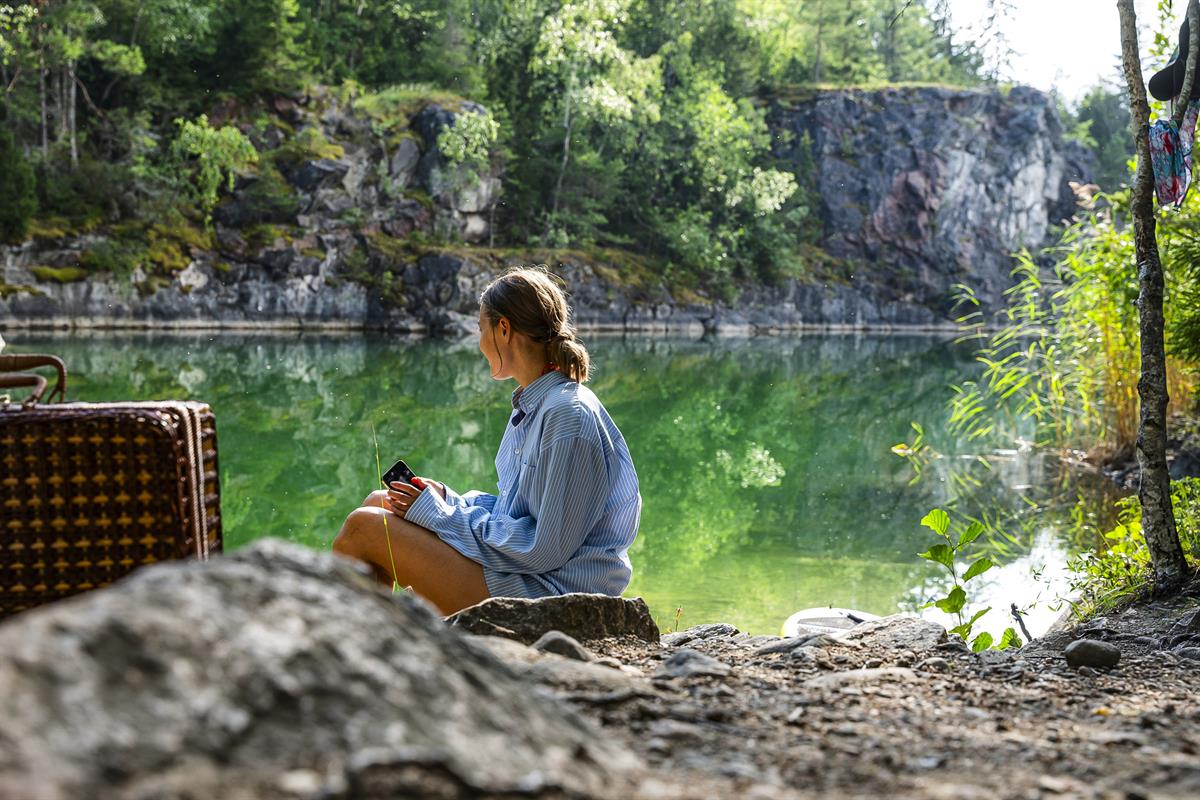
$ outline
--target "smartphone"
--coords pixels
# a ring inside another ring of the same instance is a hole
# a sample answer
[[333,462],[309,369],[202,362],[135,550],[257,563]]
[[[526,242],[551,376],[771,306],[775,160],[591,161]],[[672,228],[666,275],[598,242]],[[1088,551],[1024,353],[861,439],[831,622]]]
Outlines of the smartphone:
[[381,480],[385,488],[390,488],[391,483],[398,481],[408,483],[415,486],[417,477],[403,460],[398,460],[381,476]]

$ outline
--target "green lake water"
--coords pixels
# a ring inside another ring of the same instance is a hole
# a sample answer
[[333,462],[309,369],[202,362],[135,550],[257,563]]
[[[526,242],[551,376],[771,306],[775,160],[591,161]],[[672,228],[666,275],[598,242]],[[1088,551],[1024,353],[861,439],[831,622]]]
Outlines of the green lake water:
[[[929,508],[947,501],[950,483],[933,468],[914,485],[912,468],[889,448],[912,437],[910,422],[943,420],[948,386],[970,368],[970,352],[943,339],[920,337],[813,337],[694,340],[640,337],[588,337],[596,369],[591,385],[625,435],[638,473],[644,502],[640,533],[630,553],[635,573],[626,596],[644,596],[661,627],[682,626],[723,620],[755,633],[777,633],[786,616],[804,607],[833,605],[882,614],[914,609],[938,588],[936,569],[914,555],[932,543],[918,521]],[[8,352],[54,352],[64,357],[71,373],[70,400],[197,399],[210,403],[217,417],[222,505],[227,550],[268,535],[327,549],[346,514],[378,484],[373,427],[384,466],[402,456],[418,472],[456,488],[495,491],[494,453],[509,417],[512,382],[494,383],[473,341],[453,342],[388,336],[28,334],[13,332]],[[1050,531],[1041,531],[981,584],[981,601],[1026,602],[1047,589],[1029,576],[1030,569],[1061,561],[1065,545]],[[996,493],[1017,495],[1030,481],[1030,464],[1016,458],[993,473]]]

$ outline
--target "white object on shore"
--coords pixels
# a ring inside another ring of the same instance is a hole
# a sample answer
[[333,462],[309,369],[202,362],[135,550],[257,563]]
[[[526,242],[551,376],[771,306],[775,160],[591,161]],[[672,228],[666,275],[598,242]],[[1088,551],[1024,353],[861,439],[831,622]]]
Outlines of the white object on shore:
[[5,346],[5,342],[3,337],[4,336],[0,335],[0,352],[3,352]]
[[877,615],[852,609],[828,607],[815,607],[798,611],[787,618],[782,627],[782,637],[791,637],[810,634],[824,634],[836,636],[844,633],[862,622],[880,619]]

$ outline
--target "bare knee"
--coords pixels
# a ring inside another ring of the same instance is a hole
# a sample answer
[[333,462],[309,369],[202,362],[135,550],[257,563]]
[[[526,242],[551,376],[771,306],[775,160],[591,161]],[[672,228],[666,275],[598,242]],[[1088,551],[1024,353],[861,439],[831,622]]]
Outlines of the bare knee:
[[380,512],[370,508],[362,507],[350,512],[333,542],[332,548],[334,552],[359,558],[363,557],[369,535]]
[[359,505],[363,507],[370,507],[387,508],[383,501],[388,495],[386,490],[376,490],[367,495]]

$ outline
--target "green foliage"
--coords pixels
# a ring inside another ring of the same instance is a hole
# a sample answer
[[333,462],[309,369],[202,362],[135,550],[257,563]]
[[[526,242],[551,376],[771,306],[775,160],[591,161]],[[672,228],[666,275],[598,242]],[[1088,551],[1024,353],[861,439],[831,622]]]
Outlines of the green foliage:
[[[1149,550],[1141,531],[1141,509],[1137,495],[1118,500],[1118,524],[1105,532],[1096,551],[1086,551],[1068,561],[1068,568],[1075,574],[1070,587],[1081,599],[1071,607],[1078,616],[1086,617],[1109,610],[1148,591],[1154,585]],[[1194,569],[1200,569],[1200,478],[1186,478],[1171,483],[1171,497],[1179,538],[1189,565]]]
[[87,270],[79,267],[66,267],[32,266],[29,271],[40,281],[62,284],[76,282],[82,280],[89,274]]
[[347,4],[299,0],[299,45],[314,58],[316,70],[326,82],[335,83],[352,80],[370,87],[379,87],[405,80],[441,86],[462,95],[479,95],[483,85],[481,69],[471,55],[473,37],[478,35],[476,27],[468,22],[480,14],[479,6],[492,4],[469,3],[464,0],[408,0]]
[[82,253],[80,259],[80,265],[91,273],[108,273],[119,278],[128,278],[145,259],[145,245],[140,242],[117,238],[102,241]]
[[381,133],[393,127],[406,128],[410,118],[428,104],[434,103],[451,110],[456,110],[463,99],[460,95],[446,91],[428,83],[412,82],[394,84],[374,91],[364,92],[361,86],[347,80],[340,88],[339,92],[344,102],[351,102],[355,111],[370,118],[376,132]]
[[324,159],[335,160],[344,156],[344,148],[340,145],[330,142],[319,127],[307,126],[292,134],[272,155],[277,164],[289,168],[294,167],[306,161]]
[[60,162],[40,162],[36,170],[37,180],[38,214],[61,219],[65,227],[64,233],[80,232],[88,230],[127,207],[121,196],[121,168],[87,157],[74,166]]
[[[942,509],[934,508],[920,522],[943,540],[918,555],[922,558],[939,565],[949,574],[952,585],[945,597],[933,601],[928,604],[956,617],[959,624],[949,630],[969,643],[973,651],[980,652],[993,646],[993,637],[988,632],[980,632],[972,639],[973,625],[989,611],[990,607],[977,611],[967,619],[963,612],[969,601],[965,586],[972,580],[997,565],[987,557],[975,558],[960,576],[955,563],[965,555],[965,549],[985,532],[985,526],[976,519],[959,526],[957,535],[953,534],[950,516]],[[1012,627],[1005,630],[1000,642],[995,644],[996,650],[1021,645],[1021,641]]]
[[1128,102],[1124,91],[1098,86],[1088,92],[1080,102],[1074,116],[1081,131],[1085,136],[1081,137],[1084,144],[1091,147],[1097,158],[1096,181],[1103,191],[1111,192],[1129,184],[1129,162],[1133,155],[1133,142],[1130,130]]
[[[1033,422],[1032,442],[1037,445],[1093,447],[1098,440],[1111,452],[1131,450],[1137,427],[1138,322],[1136,304],[1138,289],[1134,261],[1133,229],[1128,219],[1128,191],[1107,196],[1108,206],[1085,215],[1067,227],[1059,243],[1047,253],[1058,261],[1049,270],[1027,253],[1019,254],[1013,274],[1018,282],[1006,292],[1007,305],[999,311],[1003,327],[989,333],[975,297],[963,286],[960,301],[969,311],[959,318],[970,338],[978,339],[977,360],[985,367],[981,379],[964,381],[954,387],[950,420],[951,431],[974,441],[1000,432],[1012,436],[1022,422]],[[1180,333],[1182,321],[1191,312],[1180,303],[1167,303],[1168,349],[1187,353],[1187,337]],[[1177,362],[1169,362],[1170,395],[1175,402],[1186,395],[1187,378]],[[1191,282],[1185,264],[1175,273],[1179,291],[1186,293]],[[1176,248],[1173,238],[1162,247],[1170,263]]]
[[0,197],[4,198],[0,206],[0,241],[17,242],[23,240],[28,230],[30,220],[37,208],[33,167],[26,161],[10,132],[0,128]]
[[209,125],[207,116],[203,114],[195,121],[176,118],[179,133],[172,145],[172,152],[189,170],[188,185],[192,198],[201,209],[207,222],[218,199],[218,192],[222,183],[232,190],[237,173],[258,162],[258,154],[249,140],[239,130],[229,125],[215,130]]
[[948,11],[943,4],[909,3],[904,0],[849,0],[796,3],[785,0],[748,0],[744,3],[757,33],[766,80],[775,85],[805,83],[864,84],[915,80],[964,85],[977,83],[983,70],[984,55],[981,42],[957,38],[948,26]]
[[[1169,281],[1166,328],[1166,344],[1168,353],[1194,367],[1200,364],[1200,200],[1190,192],[1184,207],[1170,216],[1169,224],[1160,225],[1160,245],[1166,274]],[[1178,398],[1179,387],[1173,387],[1172,398]]]
[[241,194],[241,200],[244,205],[243,213],[245,218],[253,223],[270,222],[294,222],[296,215],[300,209],[300,202],[296,191],[283,177],[279,170],[268,161],[259,162],[257,178],[250,183]]
[[437,147],[446,158],[451,167],[463,170],[473,180],[478,180],[478,175],[489,163],[492,145],[496,142],[500,127],[490,112],[485,111],[481,113],[459,113],[452,124],[442,129],[437,138]]
[[190,262],[193,250],[210,250],[214,244],[211,232],[194,225],[177,213],[173,213],[154,223],[132,222],[114,226],[110,236],[85,251],[80,257],[79,266],[89,273],[108,273],[122,280],[128,279],[139,267],[148,278],[165,278],[186,268]]

